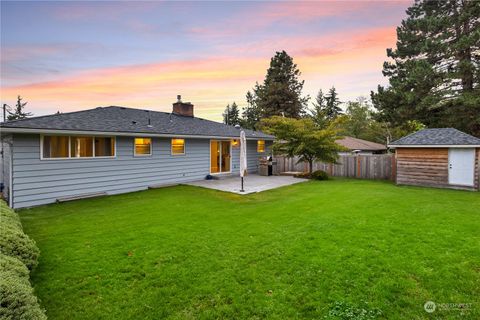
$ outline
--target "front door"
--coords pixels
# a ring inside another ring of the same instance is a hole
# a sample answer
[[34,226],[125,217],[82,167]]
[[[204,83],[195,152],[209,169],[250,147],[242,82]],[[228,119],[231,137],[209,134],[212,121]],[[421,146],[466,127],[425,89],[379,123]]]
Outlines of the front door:
[[211,140],[210,147],[210,157],[211,167],[210,171],[213,175],[213,173],[227,173],[231,171],[231,150],[230,141],[215,140]]
[[460,148],[449,149],[449,184],[457,185],[472,186],[474,185],[474,175],[475,153],[475,149],[473,148],[464,149]]

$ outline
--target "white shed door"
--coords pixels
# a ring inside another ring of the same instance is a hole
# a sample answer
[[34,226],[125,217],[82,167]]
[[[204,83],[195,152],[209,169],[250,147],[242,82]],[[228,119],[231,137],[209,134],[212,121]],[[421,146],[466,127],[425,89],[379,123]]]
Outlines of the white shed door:
[[474,186],[474,176],[475,154],[475,149],[473,148],[464,149],[458,148],[450,148],[449,151],[449,184],[470,186]]

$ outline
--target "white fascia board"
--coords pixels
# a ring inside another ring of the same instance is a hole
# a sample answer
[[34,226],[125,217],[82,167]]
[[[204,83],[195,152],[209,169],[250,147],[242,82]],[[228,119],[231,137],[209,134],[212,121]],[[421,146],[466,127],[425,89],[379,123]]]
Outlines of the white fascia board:
[[[239,137],[223,136],[215,136],[193,135],[169,134],[144,133],[126,132],[114,132],[98,131],[66,130],[44,129],[18,128],[12,128],[2,127],[0,131],[4,133],[24,133],[41,134],[74,135],[85,135],[108,136],[125,136],[148,137],[182,138],[199,139],[239,139]],[[273,141],[275,138],[257,137],[248,137],[247,140],[264,140]]]

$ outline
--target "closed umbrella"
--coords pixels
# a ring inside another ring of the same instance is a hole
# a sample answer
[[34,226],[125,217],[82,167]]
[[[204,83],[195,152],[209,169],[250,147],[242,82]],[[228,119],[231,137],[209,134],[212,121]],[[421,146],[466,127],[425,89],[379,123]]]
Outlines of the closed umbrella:
[[244,192],[244,176],[246,175],[247,171],[247,152],[246,139],[245,132],[242,130],[240,133],[240,167],[241,187],[241,192]]

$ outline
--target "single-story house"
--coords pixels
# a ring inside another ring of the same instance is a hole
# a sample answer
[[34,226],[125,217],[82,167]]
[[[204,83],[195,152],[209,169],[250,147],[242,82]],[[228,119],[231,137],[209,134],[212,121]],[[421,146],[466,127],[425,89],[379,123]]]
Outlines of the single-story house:
[[396,184],[402,184],[472,190],[479,190],[480,146],[480,139],[453,128],[438,128],[434,129],[425,129],[411,134],[391,143],[388,147],[395,148],[396,154]]
[[361,139],[348,136],[344,136],[343,138],[335,141],[336,143],[341,145],[349,150],[346,152],[342,152],[339,154],[383,154],[387,152],[387,148],[385,145]]
[[[208,175],[228,175],[239,174],[239,144],[240,128],[195,117],[193,104],[181,102],[179,95],[171,113],[112,106],[67,113],[61,113],[5,122],[0,125],[2,146],[2,165],[4,193],[12,208],[19,208],[52,203],[57,201],[106,194],[116,194],[146,189],[152,187],[204,179]],[[257,172],[259,158],[268,154],[274,137],[258,131],[244,130],[247,138],[247,160],[249,172]]]

